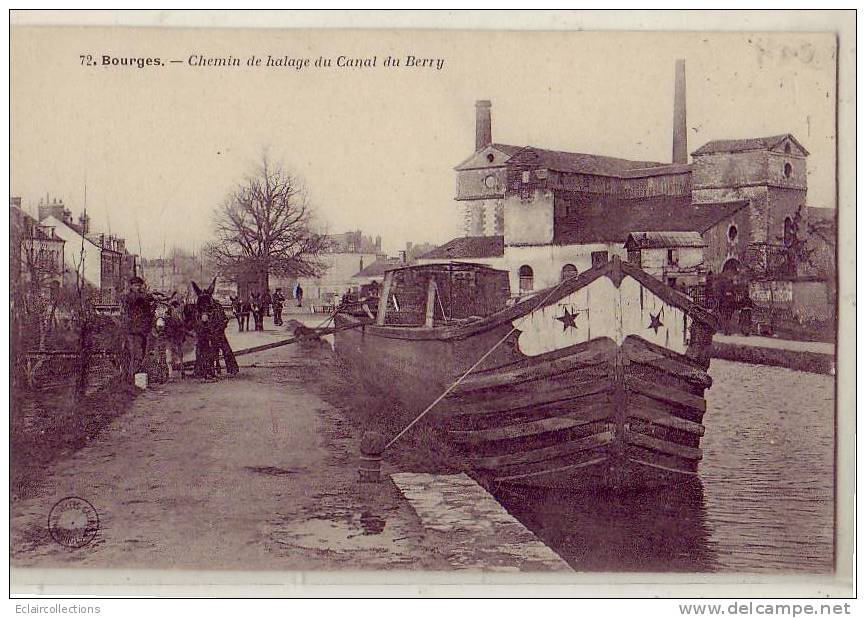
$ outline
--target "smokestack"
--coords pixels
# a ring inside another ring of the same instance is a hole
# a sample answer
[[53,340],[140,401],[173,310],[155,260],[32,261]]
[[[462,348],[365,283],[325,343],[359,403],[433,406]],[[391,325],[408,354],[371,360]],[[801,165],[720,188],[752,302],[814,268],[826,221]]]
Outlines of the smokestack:
[[491,102],[488,100],[480,100],[475,103],[476,109],[476,143],[475,148],[477,152],[488,146],[492,143],[491,112]]
[[688,164],[686,112],[686,86],[685,63],[685,59],[677,59],[675,66],[675,90],[674,97],[672,163],[676,164]]

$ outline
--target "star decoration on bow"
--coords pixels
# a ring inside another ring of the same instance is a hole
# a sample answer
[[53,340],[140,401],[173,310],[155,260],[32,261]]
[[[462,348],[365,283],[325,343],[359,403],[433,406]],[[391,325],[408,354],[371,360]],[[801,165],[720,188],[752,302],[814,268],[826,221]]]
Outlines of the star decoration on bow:
[[655,315],[650,314],[650,323],[648,327],[653,329],[656,334],[658,333],[658,329],[664,325],[660,318],[662,312],[661,308],[658,313]]
[[570,328],[576,328],[575,320],[578,314],[576,313],[574,314],[570,313],[569,309],[565,307],[564,311],[564,315],[556,317],[554,318],[563,323],[563,333]]

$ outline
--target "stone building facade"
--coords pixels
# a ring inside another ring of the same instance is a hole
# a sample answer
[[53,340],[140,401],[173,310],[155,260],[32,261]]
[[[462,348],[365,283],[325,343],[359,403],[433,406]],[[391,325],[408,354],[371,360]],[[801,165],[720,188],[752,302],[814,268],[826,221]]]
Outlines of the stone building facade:
[[[453,241],[424,256],[424,261],[447,259],[477,261],[509,270],[513,290],[527,291],[530,272],[534,289],[557,283],[563,272],[581,271],[615,253],[626,259],[625,241],[631,232],[697,232],[704,242],[701,272],[767,272],[774,256],[789,242],[792,222],[799,208],[806,214],[806,164],[808,151],[790,134],[756,138],[711,141],[692,153],[692,163],[687,162],[684,65],[677,63],[672,163],[634,160],[497,143],[492,140],[491,101],[476,102],[476,151],[456,167],[456,202],[462,207],[464,219],[464,242]],[[490,237],[495,237],[502,251],[490,256]]]

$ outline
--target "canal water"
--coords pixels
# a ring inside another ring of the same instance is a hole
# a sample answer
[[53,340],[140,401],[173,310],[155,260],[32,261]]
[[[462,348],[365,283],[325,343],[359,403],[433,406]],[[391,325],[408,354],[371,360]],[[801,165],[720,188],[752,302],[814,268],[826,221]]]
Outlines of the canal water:
[[831,572],[834,561],[834,382],[831,376],[797,372],[789,369],[713,360],[710,369],[715,384],[707,392],[706,434],[702,440],[703,455],[699,481],[677,487],[629,494],[514,490],[497,490],[496,497],[509,511],[579,571],[642,571]]

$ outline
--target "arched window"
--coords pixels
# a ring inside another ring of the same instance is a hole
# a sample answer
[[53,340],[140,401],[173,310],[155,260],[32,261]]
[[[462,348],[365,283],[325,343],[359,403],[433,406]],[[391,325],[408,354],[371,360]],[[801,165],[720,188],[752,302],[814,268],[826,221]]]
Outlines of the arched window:
[[786,143],[784,147],[784,151],[786,154],[790,154],[791,152],[791,147],[790,143]]
[[785,178],[790,178],[790,177],[792,173],[792,167],[790,163],[785,163],[784,166],[783,171]]
[[793,221],[791,217],[786,217],[784,221],[784,234],[783,241],[785,246],[789,247],[793,244],[796,233],[795,227]]
[[519,269],[519,290],[523,292],[533,291],[533,269],[527,265],[522,265]]
[[575,266],[569,263],[563,266],[561,272],[561,281],[568,279],[577,275],[577,270]]
[[729,229],[728,230],[728,237],[731,242],[735,241],[738,235],[738,230],[736,226],[737,225],[730,225]]

